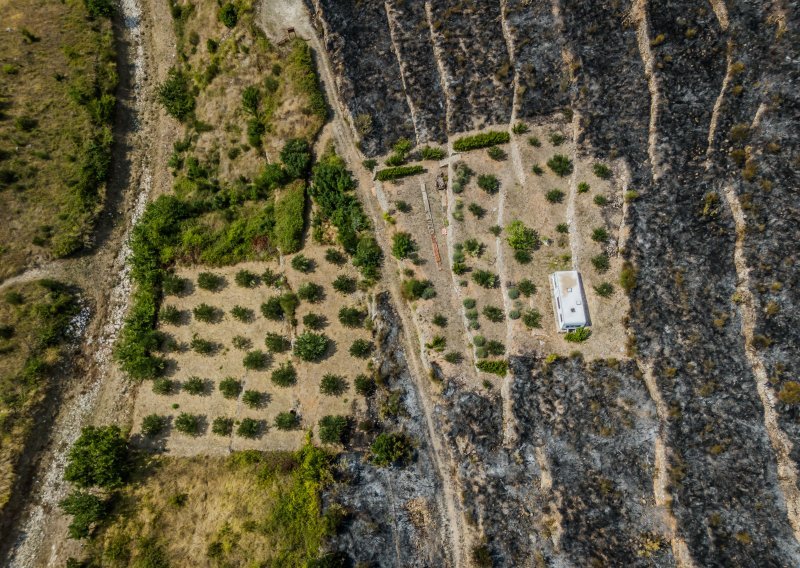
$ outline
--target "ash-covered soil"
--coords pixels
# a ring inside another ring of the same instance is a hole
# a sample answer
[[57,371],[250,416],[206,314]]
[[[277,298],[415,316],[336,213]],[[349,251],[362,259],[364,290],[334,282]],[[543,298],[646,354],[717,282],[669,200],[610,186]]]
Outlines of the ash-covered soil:
[[[497,394],[466,392],[455,379],[444,388],[437,418],[457,460],[464,510],[496,565],[598,565],[797,566],[800,562],[797,472],[800,420],[797,244],[800,240],[800,207],[798,6],[746,0],[706,3],[677,0],[654,2],[557,0],[551,3],[350,0],[315,3],[312,10],[342,80],[338,94],[353,115],[370,114],[374,129],[363,135],[362,148],[367,155],[382,153],[401,135],[423,142],[492,124],[508,127],[515,98],[519,117],[529,121],[568,106],[578,115],[580,152],[626,167],[635,195],[626,206],[629,237],[623,253],[637,271],[628,320],[630,359],[624,362],[565,360],[544,364],[545,353],[531,353],[514,361],[513,411],[517,426],[514,439],[504,448],[502,402]],[[656,505],[656,437],[665,443],[665,506]],[[685,542],[688,558],[672,554]],[[649,385],[642,377],[649,369],[654,379]],[[660,400],[666,412],[655,412]]]

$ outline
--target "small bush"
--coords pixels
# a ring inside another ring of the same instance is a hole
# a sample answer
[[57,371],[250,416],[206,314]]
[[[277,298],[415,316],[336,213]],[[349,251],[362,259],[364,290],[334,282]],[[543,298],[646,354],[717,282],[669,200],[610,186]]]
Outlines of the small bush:
[[282,364],[271,373],[271,381],[278,386],[285,387],[293,386],[297,380],[297,373],[291,361],[289,361]]
[[293,354],[305,362],[315,362],[321,360],[325,355],[330,345],[330,341],[327,336],[321,333],[317,333],[306,331],[296,338]]
[[319,421],[319,437],[321,442],[327,444],[342,444],[346,442],[348,437],[350,426],[350,422],[347,417],[339,415],[329,415],[322,417]]
[[209,355],[213,353],[216,349],[216,344],[210,341],[201,338],[195,335],[190,342],[190,348],[195,352],[202,355]]
[[493,374],[500,376],[505,376],[508,369],[508,364],[506,360],[478,360],[476,366],[480,371]]
[[499,191],[500,187],[500,183],[499,179],[495,176],[491,174],[483,174],[478,176],[477,183],[480,188],[488,194],[493,195]]
[[409,301],[412,301],[420,299],[430,299],[436,295],[434,290],[430,281],[423,281],[413,278],[405,280],[401,283],[401,294],[403,298]]
[[413,455],[413,443],[411,439],[404,434],[398,433],[381,433],[375,439],[370,447],[372,463],[380,467],[384,467],[392,465],[404,465],[410,461]]
[[393,235],[392,253],[396,258],[401,259],[409,258],[416,253],[418,247],[410,233],[406,232],[398,232]]
[[247,323],[253,321],[254,317],[254,312],[250,309],[239,305],[235,305],[230,311],[233,318],[243,323]]
[[175,420],[175,428],[177,431],[188,435],[195,436],[199,434],[200,424],[200,416],[182,412]]
[[219,382],[219,390],[225,399],[236,399],[241,392],[242,388],[242,382],[232,377],[226,377]]
[[521,312],[517,309],[516,308],[510,310],[508,315],[509,319],[514,320],[519,320],[521,316]]
[[312,282],[308,282],[301,285],[298,290],[297,294],[300,299],[312,303],[318,303],[325,299],[325,295],[324,288],[320,285]]
[[5,301],[10,305],[18,306],[25,303],[25,298],[20,292],[11,290],[7,292],[4,296]]
[[620,284],[627,293],[630,293],[636,285],[638,272],[634,266],[628,262],[624,262],[620,275]]
[[236,432],[237,436],[250,439],[258,438],[261,435],[263,427],[263,421],[258,420],[251,418],[243,418],[238,427]]
[[281,274],[276,273],[268,268],[262,273],[261,278],[265,285],[269,287],[275,287],[280,288],[285,281],[285,277]]
[[547,161],[547,165],[554,173],[560,177],[564,177],[571,174],[573,170],[573,163],[567,156],[560,154],[555,154],[552,158]]
[[596,286],[594,286],[594,290],[600,297],[607,298],[611,296],[614,292],[614,288],[613,285],[607,282],[604,282]]
[[298,429],[300,426],[300,417],[294,412],[282,412],[275,416],[274,425],[278,430],[287,431]]
[[606,206],[609,202],[607,198],[603,195],[595,195],[593,200],[596,205],[601,206]]
[[507,241],[510,247],[516,251],[532,251],[537,249],[540,245],[540,241],[538,233],[534,229],[526,227],[520,220],[514,220],[506,227]]
[[437,335],[432,338],[431,341],[425,344],[426,348],[430,349],[437,352],[442,352],[446,348],[447,342],[445,337]]
[[346,327],[353,328],[360,328],[364,326],[364,321],[367,315],[368,315],[366,311],[355,307],[349,307],[345,306],[339,309],[338,318],[340,323]]
[[567,332],[564,336],[566,341],[575,343],[582,342],[588,339],[591,335],[591,330],[584,327],[583,327]]
[[480,286],[487,289],[496,288],[499,284],[499,276],[489,271],[483,270],[476,270],[472,275],[473,281]]
[[373,159],[367,159],[362,162],[362,164],[365,169],[369,170],[370,172],[374,171],[375,168],[378,164],[377,160]]
[[560,146],[566,139],[562,133],[558,132],[552,132],[549,137],[550,142],[554,146]]
[[233,419],[224,417],[218,417],[213,420],[211,429],[213,434],[220,436],[228,436],[232,433],[233,425]]
[[529,128],[525,123],[519,122],[512,127],[512,133],[516,135],[526,134],[529,130]]
[[547,201],[554,204],[563,202],[564,192],[558,189],[553,189],[544,194]]
[[435,314],[432,319],[432,323],[437,326],[442,328],[446,327],[448,323],[448,318],[441,314]]
[[316,331],[323,329],[327,324],[327,318],[323,315],[318,314],[314,313],[309,313],[303,317],[303,322],[304,326]]
[[530,329],[537,328],[541,328],[541,321],[542,315],[536,308],[526,309],[522,316],[522,320],[524,325]]
[[292,258],[291,263],[292,268],[300,272],[305,273],[309,273],[313,271],[315,266],[313,260],[306,257],[302,254],[298,254]]
[[403,213],[408,213],[412,211],[412,206],[408,203],[404,201],[400,200],[399,200],[395,202],[395,204],[398,210]]
[[325,253],[325,260],[330,263],[337,266],[342,266],[346,263],[346,258],[344,254],[337,250],[332,248],[328,248]]
[[143,418],[142,422],[141,431],[144,436],[151,438],[161,434],[167,425],[167,421],[166,417],[155,414],[151,414]]
[[517,287],[521,294],[526,297],[529,297],[537,292],[537,288],[535,284],[531,280],[527,279],[523,279],[518,283]]
[[594,229],[591,236],[592,240],[596,242],[603,243],[607,243],[609,239],[609,235],[607,230],[603,227],[599,227]]
[[350,355],[357,358],[364,359],[368,358],[371,354],[374,349],[374,344],[370,341],[363,339],[356,339],[352,344],[349,350]]
[[208,272],[203,272],[198,275],[197,282],[198,287],[205,290],[216,291],[221,288],[224,283],[224,278],[216,274]]
[[465,308],[467,309],[471,309],[475,308],[476,304],[476,300],[475,300],[471,298],[465,298],[462,303]]
[[483,336],[479,335],[476,335],[473,339],[473,345],[476,347],[481,347],[485,345],[486,344],[486,340]]
[[191,80],[189,77],[178,69],[173,67],[169,72],[167,79],[157,88],[158,100],[162,104],[169,115],[182,122],[186,121],[193,113],[195,106],[195,98],[192,91]]
[[594,268],[600,273],[605,273],[609,269],[610,265],[609,257],[605,254],[600,254],[591,258],[591,262]]
[[488,320],[492,322],[497,323],[504,321],[505,317],[503,310],[495,306],[485,306],[482,311],[482,313]]
[[459,364],[463,361],[463,355],[458,352],[452,351],[445,354],[444,359],[447,362],[454,365]]
[[593,167],[593,171],[595,175],[599,178],[606,180],[610,178],[612,174],[612,172],[610,168],[604,164],[600,163],[596,163]]
[[281,303],[281,296],[273,296],[264,303],[263,302],[260,309],[263,316],[267,319],[273,321],[281,321],[284,317],[284,312]]
[[510,287],[512,288],[508,288],[507,293],[509,299],[514,300],[518,299],[520,295],[520,291],[516,288]]
[[254,390],[246,390],[242,396],[242,402],[249,408],[258,408],[263,405],[264,397],[264,393]]
[[228,2],[221,6],[218,12],[218,18],[226,27],[231,28],[235,27],[238,21],[238,14],[235,4]]
[[468,211],[474,216],[478,219],[482,219],[486,213],[486,209],[477,204],[473,202],[468,207]]
[[70,538],[77,540],[87,538],[91,536],[93,527],[97,526],[105,517],[107,513],[107,504],[97,496],[88,492],[77,490],[73,490],[66,498],[59,502],[59,505],[62,510],[73,517],[68,529],[68,534]]
[[121,485],[127,478],[129,471],[129,451],[127,442],[117,426],[94,427],[90,426],[83,428],[80,435],[68,452],[66,468],[64,472],[64,479],[82,488],[95,486],[107,488]]
[[440,160],[445,158],[446,154],[445,150],[437,147],[424,146],[419,149],[419,154],[421,159],[426,160]]
[[159,315],[159,319],[164,322],[168,323],[172,325],[176,325],[180,323],[182,318],[182,312],[174,306],[170,305],[166,305],[161,308]]
[[254,273],[248,270],[242,269],[237,272],[235,276],[235,283],[239,286],[245,288],[252,288],[256,287],[259,283],[259,277]]
[[193,309],[193,314],[196,320],[206,323],[211,323],[216,321],[219,316],[219,310],[216,308],[205,303],[201,303]]
[[564,234],[568,234],[569,232],[569,227],[567,223],[559,223],[556,227],[556,231],[559,233]]
[[535,175],[540,176],[544,174],[544,170],[540,165],[536,164],[535,163],[532,167],[532,173]]
[[234,348],[238,350],[248,350],[252,345],[251,340],[243,336],[236,335],[232,338],[231,342]]
[[454,142],[453,147],[456,152],[464,152],[510,142],[510,135],[508,132],[496,131],[489,131],[489,132],[463,137],[458,139]]
[[535,136],[532,136],[528,138],[528,143],[533,147],[541,147],[541,142],[539,138]]
[[175,389],[175,384],[172,380],[165,378],[158,378],[153,381],[152,391],[156,394],[161,395],[168,395],[173,393]]
[[586,182],[582,182],[578,183],[577,188],[578,193],[585,193],[589,191],[590,189],[590,185]]
[[243,360],[243,365],[246,370],[262,370],[269,364],[269,358],[267,354],[259,350],[255,350],[247,352]]
[[367,397],[372,396],[376,392],[377,388],[375,381],[373,378],[363,374],[360,374],[356,376],[354,383],[355,391],[360,395]]
[[184,278],[179,277],[174,274],[170,273],[163,277],[162,288],[165,295],[179,295],[184,293],[188,286],[188,281]]
[[339,275],[333,282],[332,287],[338,292],[344,295],[352,294],[356,291],[356,287],[357,283],[355,278],[353,278],[343,275]]
[[204,381],[200,378],[196,376],[192,376],[187,379],[182,385],[182,389],[189,394],[194,395],[200,395],[205,393],[206,389],[206,385]]
[[340,396],[348,389],[348,382],[343,376],[328,373],[323,376],[320,382],[320,393],[324,395],[333,396]]
[[425,172],[425,168],[420,165],[402,165],[386,168],[378,171],[375,178],[380,181],[387,181],[420,174]]
[[507,154],[504,150],[497,146],[492,146],[487,149],[487,155],[493,160],[498,161],[502,161],[507,158]]

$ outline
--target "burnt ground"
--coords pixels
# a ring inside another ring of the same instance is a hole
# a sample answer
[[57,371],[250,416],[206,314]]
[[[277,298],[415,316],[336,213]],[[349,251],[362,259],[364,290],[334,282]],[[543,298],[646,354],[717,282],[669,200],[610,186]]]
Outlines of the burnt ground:
[[[432,86],[426,97],[425,124],[445,124],[447,135],[488,124],[509,125],[514,71],[525,88],[518,100],[519,116],[532,119],[567,105],[578,114],[581,151],[626,164],[638,197],[628,204],[627,219],[631,235],[624,252],[637,271],[628,323],[633,362],[564,360],[543,364],[544,354],[533,353],[514,361],[513,410],[517,423],[515,443],[503,448],[501,400],[496,395],[466,392],[451,382],[443,391],[438,417],[458,459],[464,509],[497,565],[673,565],[671,531],[654,499],[654,439],[658,432],[666,445],[667,490],[677,531],[697,566],[790,566],[799,564],[800,550],[790,519],[794,481],[779,476],[779,464],[797,469],[800,408],[787,394],[786,385],[798,380],[797,244],[800,240],[798,129],[798,14],[796,6],[741,0],[703,4],[681,0],[637,4],[646,16],[645,24],[630,2],[557,1],[556,9],[510,0],[505,11],[515,50],[513,68],[502,34],[499,3],[429,1],[430,21],[418,3],[392,2],[399,24],[419,30],[417,35],[405,33],[401,57],[421,84],[442,85],[443,95]],[[395,137],[413,132],[396,56],[387,44],[389,22],[382,2],[326,2],[317,15],[325,24],[326,41],[349,84],[339,93],[354,116],[371,97],[383,102],[370,110],[379,128],[362,142],[367,155],[384,151]],[[374,43],[384,64],[381,73],[362,74],[360,57],[342,57]],[[738,231],[746,269],[736,265],[737,222],[724,194],[729,187],[743,212],[744,224]],[[765,411],[774,409],[778,427],[791,444],[788,463],[774,448],[775,431],[765,420]],[[656,390],[669,412],[658,418],[651,393],[640,376],[651,367]],[[759,364],[763,364],[768,381],[759,393]],[[753,301],[741,301],[742,285]]]

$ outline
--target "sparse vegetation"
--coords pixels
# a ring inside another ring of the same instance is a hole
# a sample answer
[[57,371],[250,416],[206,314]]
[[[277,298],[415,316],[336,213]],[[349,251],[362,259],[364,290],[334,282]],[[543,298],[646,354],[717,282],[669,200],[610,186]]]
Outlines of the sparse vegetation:
[[564,339],[569,342],[577,343],[585,341],[591,336],[591,330],[585,327],[581,327],[574,330],[568,332],[564,335]]
[[404,465],[410,461],[413,455],[413,442],[409,437],[401,433],[381,433],[375,439],[370,447],[371,457],[372,462],[380,467],[384,467],[392,465]]
[[613,285],[607,282],[604,282],[594,287],[594,290],[600,297],[607,298],[614,294],[614,289]]

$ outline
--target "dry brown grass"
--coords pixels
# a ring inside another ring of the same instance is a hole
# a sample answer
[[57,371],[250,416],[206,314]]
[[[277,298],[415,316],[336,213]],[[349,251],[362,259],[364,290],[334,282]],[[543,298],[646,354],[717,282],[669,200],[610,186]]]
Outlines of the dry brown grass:
[[[92,79],[95,75],[95,60],[99,52],[108,50],[111,42],[109,21],[87,22],[83,1],[53,2],[38,0],[21,0],[17,2],[2,0],[0,4],[0,19],[3,23],[0,44],[0,170],[14,171],[20,179],[6,188],[0,183],[0,281],[21,271],[37,257],[47,257],[59,236],[71,230],[88,237],[96,213],[78,203],[67,183],[75,167],[75,159],[92,129],[88,113],[70,98],[69,91],[72,82]],[[24,116],[36,119],[36,126],[27,132],[18,127],[18,119]],[[37,37],[38,41],[27,41],[21,32],[26,29]]]

